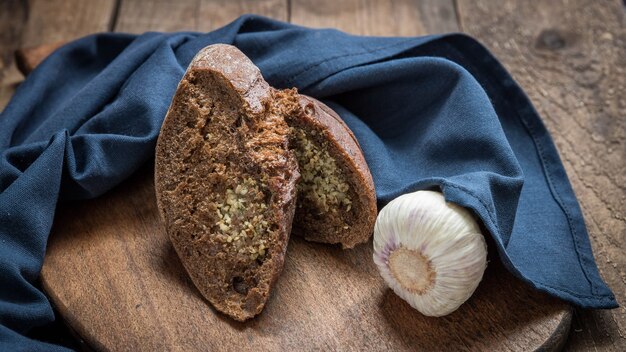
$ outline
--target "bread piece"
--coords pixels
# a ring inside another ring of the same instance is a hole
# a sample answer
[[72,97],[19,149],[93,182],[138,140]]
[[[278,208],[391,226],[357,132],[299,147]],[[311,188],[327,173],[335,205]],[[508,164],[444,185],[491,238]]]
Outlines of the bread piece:
[[191,279],[202,294],[215,308],[237,320],[243,321],[260,313],[282,268],[295,208],[296,185],[299,175],[295,157],[288,147],[289,129],[283,116],[297,114],[300,108],[296,91],[274,91],[263,79],[260,72],[246,56],[233,46],[217,44],[206,47],[195,56],[179,85],[162,127],[156,150],[155,183],[158,207],[172,243]]
[[358,142],[349,128],[334,111],[324,104],[310,97],[300,95],[299,101],[301,108],[297,114],[288,115],[287,120],[291,130],[291,146],[298,159],[299,169],[302,176],[298,184],[298,198],[294,223],[294,233],[312,241],[327,243],[339,243],[345,248],[351,248],[360,243],[366,242],[372,234],[377,214],[376,199],[373,181]]

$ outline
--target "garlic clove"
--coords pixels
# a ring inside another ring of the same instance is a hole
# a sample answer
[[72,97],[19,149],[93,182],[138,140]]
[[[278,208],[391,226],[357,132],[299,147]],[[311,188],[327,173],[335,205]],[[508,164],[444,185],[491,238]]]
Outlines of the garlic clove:
[[487,262],[487,247],[483,236],[477,223],[467,210],[455,204],[447,203],[441,193],[432,191],[419,191],[400,196],[389,203],[381,210],[377,218],[374,233],[374,260],[382,277],[395,293],[424,315],[431,316],[442,316],[453,312],[472,295],[482,278]]

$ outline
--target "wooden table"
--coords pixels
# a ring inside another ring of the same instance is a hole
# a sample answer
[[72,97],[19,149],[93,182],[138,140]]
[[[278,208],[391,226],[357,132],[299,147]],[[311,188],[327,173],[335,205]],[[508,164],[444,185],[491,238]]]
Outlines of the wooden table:
[[[189,30],[209,31],[227,23],[244,13],[255,13],[310,27],[334,27],[354,34],[412,36],[455,31],[466,32],[483,42],[505,65],[529,95],[553,136],[583,210],[596,259],[602,275],[614,291],[620,304],[626,304],[626,139],[626,25],[624,5],[618,0],[560,0],[554,1],[472,0],[402,0],[394,1],[360,0],[258,0],[184,0],[180,1],[114,0],[87,1],[79,0],[2,0],[0,4],[0,107],[4,107],[23,78],[14,65],[13,51],[18,48],[74,39],[93,32],[112,31],[139,33],[150,30],[163,31]],[[613,351],[626,351],[626,307],[609,311],[577,310],[566,349],[586,351],[595,349]]]

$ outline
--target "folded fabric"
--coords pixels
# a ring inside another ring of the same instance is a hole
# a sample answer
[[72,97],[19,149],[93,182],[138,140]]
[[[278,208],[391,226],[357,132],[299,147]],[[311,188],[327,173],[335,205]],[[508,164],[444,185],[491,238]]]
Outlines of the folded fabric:
[[335,30],[313,30],[256,16],[244,16],[225,27],[209,33],[147,33],[140,36],[112,33],[89,36],[64,46],[48,58],[21,84],[0,119],[0,349],[50,350],[63,348],[24,337],[32,328],[44,325],[54,319],[50,304],[34,284],[41,268],[47,240],[59,200],[95,198],[118,184],[154,156],[156,137],[177,84],[195,53],[207,45],[218,42],[235,44],[259,66],[266,79],[277,88],[297,87],[300,92],[319,98],[336,110],[354,132],[361,145],[374,178],[379,206],[408,191],[439,187],[448,200],[469,208],[479,217],[492,237],[503,264],[516,276],[540,290],[585,308],[616,308],[614,296],[602,280],[595,265],[583,217],[552,140],[528,98],[494,57],[474,39],[459,34],[413,38],[387,38],[352,36]]

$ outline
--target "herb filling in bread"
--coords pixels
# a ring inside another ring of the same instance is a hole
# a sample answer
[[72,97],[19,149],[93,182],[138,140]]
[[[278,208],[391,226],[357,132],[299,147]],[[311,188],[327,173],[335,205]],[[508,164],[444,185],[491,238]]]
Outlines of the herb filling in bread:
[[291,128],[293,146],[299,165],[301,177],[297,187],[299,196],[297,207],[304,208],[318,216],[328,215],[337,216],[341,211],[350,212],[352,205],[349,193],[350,186],[334,158],[329,154],[326,140],[318,145],[313,139],[317,133],[314,129],[308,133],[300,128]]
[[356,233],[353,227],[354,223],[360,226],[363,220],[359,218],[358,211],[362,206],[355,189],[348,176],[350,172],[337,156],[332,155],[334,151],[323,131],[319,131],[312,127],[302,128],[292,121],[290,145],[294,152],[298,161],[301,178],[297,185],[298,195],[293,227],[294,233],[310,241],[328,243],[339,243],[344,247],[349,248],[368,239],[370,230],[366,228],[367,234]]

